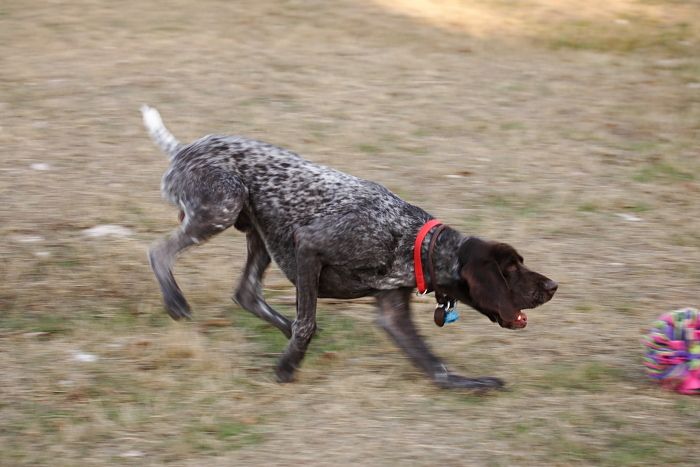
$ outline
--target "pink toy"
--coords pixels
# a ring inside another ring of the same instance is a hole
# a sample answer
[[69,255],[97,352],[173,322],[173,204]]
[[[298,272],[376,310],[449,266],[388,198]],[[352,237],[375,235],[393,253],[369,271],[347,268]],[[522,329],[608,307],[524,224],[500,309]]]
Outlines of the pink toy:
[[643,339],[645,347],[644,362],[648,375],[664,386],[683,394],[700,394],[700,313],[697,309],[687,308],[662,314],[653,324],[650,331]]

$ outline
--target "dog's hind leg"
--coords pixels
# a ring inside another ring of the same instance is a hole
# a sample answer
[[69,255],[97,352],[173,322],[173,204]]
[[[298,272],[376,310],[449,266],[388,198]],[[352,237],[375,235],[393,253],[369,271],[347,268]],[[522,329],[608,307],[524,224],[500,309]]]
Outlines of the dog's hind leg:
[[[189,173],[187,183],[180,187],[183,191],[178,194],[180,205],[184,212],[182,224],[169,236],[153,245],[149,251],[149,260],[160,286],[166,310],[173,319],[191,318],[190,307],[172,274],[172,269],[177,255],[190,246],[202,243],[234,224],[247,198],[247,190],[237,177],[227,174],[208,173],[206,177],[199,177],[195,174]],[[196,190],[192,187],[207,187]]]
[[262,292],[262,278],[271,261],[270,256],[262,239],[255,228],[251,226],[246,231],[248,256],[240,282],[233,296],[233,300],[246,310],[275,326],[289,339],[292,335],[292,322],[287,318],[272,308],[265,302]]
[[415,365],[431,377],[434,383],[443,388],[459,388],[480,390],[503,387],[503,382],[499,379],[490,377],[474,378],[468,378],[449,372],[440,359],[433,354],[416,329],[411,317],[410,306],[410,297],[413,289],[407,288],[384,291],[376,296],[380,314],[378,323],[410,358]]

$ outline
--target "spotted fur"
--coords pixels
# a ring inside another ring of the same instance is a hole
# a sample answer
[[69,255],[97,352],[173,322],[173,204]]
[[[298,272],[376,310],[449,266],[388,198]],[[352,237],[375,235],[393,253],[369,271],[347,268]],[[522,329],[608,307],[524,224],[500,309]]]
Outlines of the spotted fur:
[[[471,379],[449,373],[439,359],[431,353],[412,325],[408,308],[410,292],[415,286],[412,252],[416,233],[432,216],[423,210],[402,200],[381,185],[305,160],[293,152],[262,142],[235,136],[208,135],[184,146],[165,128],[156,109],[144,106],[142,110],[145,123],[152,138],[170,158],[170,166],[163,177],[161,187],[164,197],[181,210],[182,224],[172,235],[151,247],[149,258],[163,293],[166,309],[173,318],[190,317],[190,309],[171,272],[176,254],[232,226],[246,233],[248,245],[248,259],[234,298],[242,307],[274,325],[291,340],[276,370],[279,381],[291,381],[316,329],[316,297],[353,298],[367,296],[377,296],[381,324],[410,357],[440,385],[447,387],[491,387],[503,384],[493,378]],[[501,315],[500,301],[497,309],[482,309],[470,300],[459,252],[468,238],[448,227],[437,241],[433,258],[438,283],[441,287],[488,316],[497,316],[505,323],[509,318]],[[261,280],[272,259],[297,288],[297,316],[293,322],[270,307],[262,296]],[[538,288],[549,279],[537,274]]]

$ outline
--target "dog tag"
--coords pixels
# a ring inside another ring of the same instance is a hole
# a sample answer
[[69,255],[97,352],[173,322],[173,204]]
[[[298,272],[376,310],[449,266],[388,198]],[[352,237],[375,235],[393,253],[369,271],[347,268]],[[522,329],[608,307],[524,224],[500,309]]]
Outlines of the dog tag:
[[452,323],[458,320],[459,319],[459,315],[455,308],[448,310],[445,314],[445,323],[448,324]]
[[442,306],[438,305],[435,310],[434,313],[434,320],[435,324],[439,327],[443,327],[446,321],[446,314],[445,310]]
[[456,303],[455,301],[448,301],[446,304],[437,304],[434,314],[434,321],[437,326],[442,327],[446,324],[453,323],[459,319],[459,315],[455,307]]
[[433,316],[433,319],[438,326],[439,327],[443,327],[445,324],[445,309],[439,305],[435,308],[435,312]]

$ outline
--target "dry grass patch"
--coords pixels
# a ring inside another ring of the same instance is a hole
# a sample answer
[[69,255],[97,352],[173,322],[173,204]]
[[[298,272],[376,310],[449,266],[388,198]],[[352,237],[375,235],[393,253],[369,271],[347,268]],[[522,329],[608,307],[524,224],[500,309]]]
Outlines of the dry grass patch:
[[559,1],[555,3],[544,0],[503,1],[499,0],[468,2],[457,0],[374,0],[390,10],[428,21],[436,25],[482,38],[496,38],[507,41],[525,38],[547,47],[625,53],[643,50],[663,51],[683,55],[689,53],[700,38],[700,27],[690,19],[700,14],[700,8],[695,2],[683,2],[626,0],[613,2],[599,0],[582,3],[574,1]]

